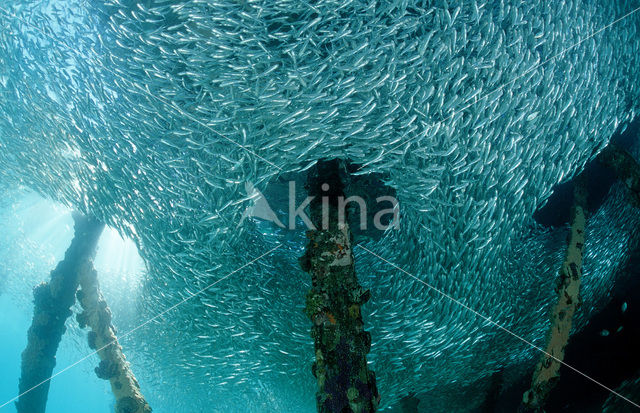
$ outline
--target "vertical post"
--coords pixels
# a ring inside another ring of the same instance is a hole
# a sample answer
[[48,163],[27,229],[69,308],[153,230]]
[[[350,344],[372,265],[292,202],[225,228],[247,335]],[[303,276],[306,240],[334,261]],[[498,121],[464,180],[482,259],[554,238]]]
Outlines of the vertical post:
[[601,151],[597,158],[600,162],[613,170],[619,180],[621,180],[627,187],[636,206],[640,206],[640,166],[630,154],[616,144],[610,143]]
[[520,411],[542,412],[547,396],[559,378],[560,363],[563,359],[565,348],[569,340],[573,316],[580,303],[579,291],[582,273],[582,260],[585,237],[587,198],[585,179],[584,173],[576,179],[574,191],[574,202],[571,211],[570,225],[571,227],[565,259],[559,273],[560,277],[557,288],[558,300],[551,312],[550,320],[551,324],[547,336],[545,351],[536,366],[533,376],[531,388],[524,394]]
[[489,388],[485,399],[483,403],[479,408],[479,412],[484,413],[491,413],[495,412],[499,399],[503,384],[503,370],[501,369],[492,374],[490,378]]
[[344,197],[339,160],[319,161],[314,170],[310,172],[306,187],[310,196],[316,197],[310,202],[310,218],[316,229],[308,232],[309,241],[305,254],[300,260],[303,270],[311,273],[312,287],[307,295],[305,312],[312,322],[311,334],[315,347],[315,360],[312,371],[317,380],[316,406],[319,413],[341,413],[345,412],[362,413],[375,412],[379,399],[374,372],[368,369],[366,355],[370,350],[371,336],[364,328],[360,308],[369,299],[370,293],[359,285],[355,272],[351,235],[347,222],[339,222],[338,200]]
[[77,293],[78,300],[84,311],[76,316],[81,327],[89,326],[91,330],[88,336],[90,349],[96,350],[101,360],[100,364],[95,370],[98,377],[109,381],[116,400],[116,413],[150,413],[151,409],[141,394],[140,387],[127,362],[116,336],[116,331],[111,322],[111,312],[99,289],[99,285],[96,270],[88,266],[79,277],[80,289]]
[[16,405],[18,413],[45,413],[51,376],[56,363],[55,356],[62,336],[66,330],[65,321],[72,314],[70,307],[74,304],[79,275],[86,267],[90,266],[95,254],[98,241],[103,229],[104,225],[93,218],[74,213],[74,237],[63,259],[51,273],[51,280],[34,287],[34,313],[31,326],[28,331],[28,339],[27,346],[22,355],[21,376],[19,382],[19,399]]

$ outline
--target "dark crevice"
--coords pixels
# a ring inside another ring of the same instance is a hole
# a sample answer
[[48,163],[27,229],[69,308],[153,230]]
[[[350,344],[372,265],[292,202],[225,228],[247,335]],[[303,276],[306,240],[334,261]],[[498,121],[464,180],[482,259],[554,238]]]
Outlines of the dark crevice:
[[[568,224],[570,208],[573,202],[573,192],[577,176],[571,180],[555,185],[552,193],[545,205],[535,211],[533,215],[536,222],[546,227],[559,227]],[[615,174],[607,167],[601,164],[596,157],[586,165],[583,173],[588,174],[587,187],[588,195],[588,211],[590,215],[599,209],[604,202],[612,186],[616,180]],[[611,141],[626,150],[630,150],[637,142],[640,129],[640,118],[636,118],[625,131],[614,134]]]

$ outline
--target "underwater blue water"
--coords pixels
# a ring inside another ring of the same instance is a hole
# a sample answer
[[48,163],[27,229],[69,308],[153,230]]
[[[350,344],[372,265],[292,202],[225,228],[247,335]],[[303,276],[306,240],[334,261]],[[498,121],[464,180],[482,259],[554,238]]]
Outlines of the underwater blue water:
[[[87,375],[84,368],[69,370],[51,380],[48,403],[48,412],[84,413],[89,411],[96,413],[113,413],[113,398],[109,384],[93,375]],[[0,300],[0,314],[2,314],[2,327],[0,331],[0,365],[2,369],[0,376],[0,404],[18,395],[17,380],[20,375],[20,356],[26,345],[27,331],[31,323],[31,317],[17,310],[7,295],[1,295]],[[54,374],[87,354],[79,354],[77,349],[69,343],[69,337],[64,335],[57,356],[57,363]],[[0,409],[1,412],[11,413],[16,411],[13,404]],[[99,362],[98,357],[94,356],[85,362],[95,366]],[[87,346],[86,352],[90,351]]]
[[[31,287],[49,279],[49,272],[62,257],[73,235],[70,211],[62,206],[46,200],[33,193],[21,191],[2,192],[3,201],[7,204],[0,208],[0,345],[0,405],[17,396],[20,373],[21,355],[27,343],[27,333],[32,321]],[[75,365],[80,360],[93,352],[88,346],[86,338],[87,331],[78,329],[75,319],[77,305],[74,313],[67,321],[67,331],[63,336],[57,354],[57,362],[50,385],[47,412],[85,413],[89,411],[97,413],[113,412],[115,404],[109,382],[98,378],[93,371],[100,361],[97,355],[92,355]],[[126,276],[135,277],[141,270],[141,260],[131,243],[120,239],[112,230],[106,230],[101,239],[94,264],[102,273],[101,281],[105,284],[107,294],[113,284],[126,287]],[[0,412],[16,412],[15,407],[13,403],[0,408]],[[156,402],[155,412],[172,411]],[[154,393],[151,385],[145,397],[150,401],[154,400]],[[117,276],[125,277],[118,281]]]
[[[121,341],[144,393],[156,412],[239,411],[313,412],[315,383],[309,369],[314,355],[307,317],[302,312],[310,278],[297,265],[303,244],[272,228],[239,219],[252,200],[245,191],[247,182],[264,191],[283,173],[301,174],[319,159],[338,156],[366,166],[360,173],[386,172],[402,204],[401,229],[365,246],[537,345],[544,339],[555,278],[565,248],[565,229],[540,230],[530,217],[554,186],[576,174],[607,142],[616,129],[640,112],[640,13],[630,14],[639,1],[582,0],[357,1],[238,1],[3,0],[0,9],[0,185],[23,186],[96,217],[138,243],[149,269],[145,272],[134,271],[135,253],[113,237],[100,246],[96,266],[118,330],[127,331],[279,244],[284,248]],[[373,294],[362,312],[373,340],[370,356],[386,408],[412,390],[431,397],[435,412],[474,405],[460,397],[460,385],[474,386],[503,366],[520,366],[534,358],[531,347],[488,325],[484,320],[361,250],[355,254],[359,279]],[[0,281],[3,351],[2,395],[16,396],[17,368],[31,314],[31,288],[46,279],[70,242],[70,211],[48,214],[57,208],[28,196],[0,219]],[[579,327],[604,300],[640,219],[618,192],[589,222],[584,269],[584,306],[576,322]],[[52,412],[96,411],[112,404],[106,384],[95,379],[93,358],[54,379],[51,390]],[[71,321],[60,350],[59,369],[87,353],[86,334]],[[479,388],[474,403],[484,396]]]

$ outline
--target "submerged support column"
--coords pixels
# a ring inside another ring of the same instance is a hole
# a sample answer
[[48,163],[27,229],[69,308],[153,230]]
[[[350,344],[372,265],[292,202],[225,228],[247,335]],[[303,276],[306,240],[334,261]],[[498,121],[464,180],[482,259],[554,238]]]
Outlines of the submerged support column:
[[560,363],[556,360],[563,361],[565,348],[569,340],[573,316],[580,303],[579,291],[582,273],[582,262],[586,220],[587,199],[585,179],[583,174],[576,181],[574,192],[574,203],[571,210],[570,225],[571,226],[567,250],[564,262],[560,270],[560,279],[557,288],[558,300],[552,310],[550,319],[551,323],[547,336],[545,352],[541,357],[535,369],[530,390],[525,392],[520,411],[542,412],[547,396],[559,378]]
[[503,385],[504,377],[504,371],[501,369],[492,374],[489,379],[490,381],[487,394],[485,399],[478,412],[485,413],[494,413],[499,400]]
[[310,218],[316,229],[308,232],[310,240],[304,256],[300,259],[303,270],[311,273],[312,287],[307,295],[305,312],[312,321],[311,335],[315,346],[315,360],[312,371],[317,380],[317,407],[319,413],[340,413],[347,412],[362,413],[375,412],[379,399],[374,372],[368,369],[366,355],[370,350],[371,336],[364,328],[360,308],[369,298],[370,293],[362,289],[356,277],[351,242],[351,234],[345,216],[340,223],[339,204],[344,197],[338,161],[329,161],[319,161],[314,171],[310,172],[306,187],[310,196],[316,197],[310,202]]
[[28,344],[22,355],[21,377],[19,381],[19,399],[16,405],[18,413],[45,413],[51,376],[56,363],[55,356],[62,336],[66,330],[65,321],[72,314],[70,307],[75,303],[75,294],[78,287],[78,278],[85,268],[90,267],[95,253],[98,240],[102,232],[104,225],[93,218],[74,213],[74,237],[63,259],[51,273],[51,281],[43,283],[34,288],[34,313],[31,326],[28,332]]
[[640,164],[625,150],[614,144],[610,143],[598,156],[599,161],[613,170],[618,178],[623,181],[631,193],[636,205],[640,207]]
[[151,409],[141,394],[140,387],[127,362],[116,336],[116,332],[111,322],[111,312],[99,289],[97,273],[92,267],[87,266],[79,276],[80,288],[77,294],[78,299],[84,311],[76,316],[81,327],[89,326],[91,330],[88,336],[90,349],[96,350],[101,360],[99,367],[94,370],[100,379],[109,380],[116,400],[116,413],[150,413]]

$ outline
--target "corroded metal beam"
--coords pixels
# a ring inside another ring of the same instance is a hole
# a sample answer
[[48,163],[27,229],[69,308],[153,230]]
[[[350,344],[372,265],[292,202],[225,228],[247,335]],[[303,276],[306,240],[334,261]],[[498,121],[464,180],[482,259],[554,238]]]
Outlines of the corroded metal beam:
[[369,299],[370,291],[364,291],[358,282],[355,272],[351,233],[345,219],[339,223],[338,200],[344,196],[338,161],[320,161],[314,170],[310,172],[306,187],[310,196],[316,196],[310,204],[310,218],[316,229],[308,232],[309,241],[305,254],[300,260],[303,270],[311,273],[312,287],[307,296],[305,312],[312,321],[311,335],[315,346],[315,360],[312,370],[317,380],[317,408],[319,413],[339,413],[343,412],[366,413],[375,411],[380,401],[374,372],[368,369],[366,356],[370,349],[371,337],[364,327],[360,308]]
[[572,324],[573,315],[581,302],[579,292],[582,273],[582,266],[583,248],[585,241],[585,233],[587,202],[587,193],[584,174],[578,177],[574,189],[574,203],[571,210],[570,229],[567,252],[559,274],[559,282],[556,288],[558,299],[551,312],[550,319],[550,327],[547,334],[545,352],[541,357],[534,371],[531,388],[524,394],[520,411],[525,412],[542,412],[548,395],[559,379],[561,362],[564,358],[564,352],[569,340]]
[[16,405],[18,413],[45,413],[51,376],[56,363],[55,356],[62,336],[66,330],[65,321],[73,312],[69,309],[74,303],[80,275],[91,263],[95,255],[97,243],[102,232],[104,225],[93,218],[74,213],[74,237],[63,259],[51,273],[51,280],[34,287],[34,313],[31,326],[28,331],[27,347],[22,354],[21,376],[19,382],[19,399]]
[[139,385],[131,370],[116,336],[116,331],[111,322],[111,312],[99,289],[97,274],[94,268],[86,268],[79,278],[81,288],[77,293],[78,300],[84,311],[76,316],[81,327],[89,326],[91,330],[88,336],[90,349],[96,350],[101,360],[100,364],[95,370],[98,377],[109,381],[116,400],[116,413],[150,413],[151,409],[141,393]]

